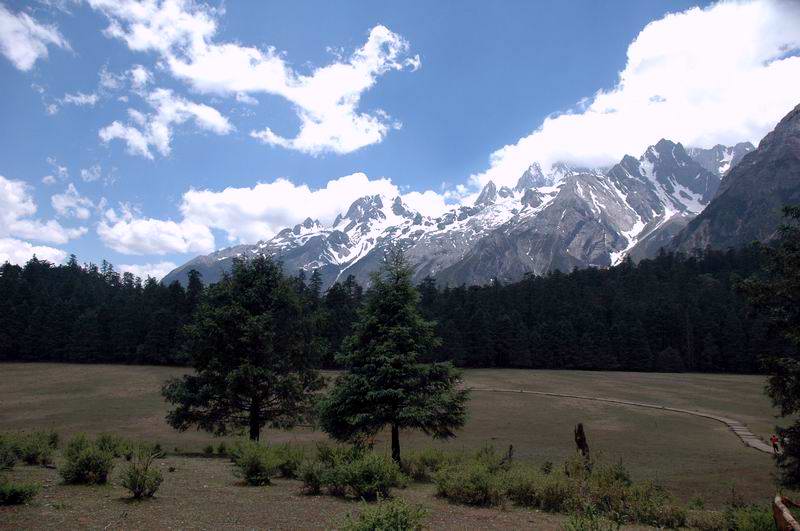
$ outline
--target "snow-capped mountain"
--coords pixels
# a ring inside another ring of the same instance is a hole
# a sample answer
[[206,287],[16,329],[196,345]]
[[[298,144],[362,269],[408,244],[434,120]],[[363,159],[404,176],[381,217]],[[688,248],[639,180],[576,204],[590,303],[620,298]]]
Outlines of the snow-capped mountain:
[[718,144],[709,149],[697,148],[687,148],[688,155],[702,166],[722,177],[748,153],[756,149],[751,142],[742,142],[730,147]]
[[421,215],[404,204],[400,197],[366,196],[357,200],[328,227],[311,218],[253,245],[239,245],[196,258],[167,275],[163,282],[184,281],[191,268],[202,272],[205,282],[215,282],[235,257],[263,253],[279,258],[287,271],[319,269],[326,286],[351,274],[361,283],[365,284],[390,244],[402,245],[415,267],[416,280],[433,275],[442,285],[479,284],[495,278],[514,282],[527,273],[539,274],[556,269],[567,271],[575,267],[615,265],[628,255],[638,258],[654,252],[702,211],[718,190],[725,161],[734,164],[742,147],[690,151],[703,161],[695,160],[681,145],[662,139],[637,159],[628,155],[607,171],[571,167],[564,163],[555,164],[546,172],[535,162],[522,174],[514,188],[497,186],[489,181],[472,205],[461,205],[436,218]]

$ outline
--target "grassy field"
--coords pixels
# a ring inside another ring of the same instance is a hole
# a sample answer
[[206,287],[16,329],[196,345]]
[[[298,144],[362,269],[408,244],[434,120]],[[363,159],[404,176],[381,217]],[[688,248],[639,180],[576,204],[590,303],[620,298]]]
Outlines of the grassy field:
[[[720,507],[734,495],[750,502],[767,503],[775,492],[773,459],[767,455],[745,447],[723,424],[689,415],[588,401],[517,394],[473,392],[468,425],[450,442],[434,442],[418,433],[402,434],[404,449],[436,444],[453,449],[474,449],[489,441],[503,450],[513,443],[516,457],[540,463],[549,460],[557,463],[574,453],[572,431],[576,422],[584,422],[592,451],[612,461],[622,460],[636,480],[652,479],[668,488],[683,501],[701,497],[708,507]],[[197,451],[209,443],[220,442],[207,434],[194,431],[178,433],[163,421],[167,409],[158,392],[166,378],[184,373],[185,369],[159,367],[39,364],[4,364],[0,366],[0,425],[4,432],[52,427],[62,434],[111,432],[133,439],[159,441],[166,450]],[[465,372],[466,385],[557,392],[641,401],[718,413],[745,422],[754,433],[766,438],[776,422],[775,412],[763,393],[764,377],[750,376],[503,370],[473,370]],[[183,471],[195,470],[209,489],[235,489],[215,496],[228,509],[220,518],[235,517],[234,507],[256,492],[234,486],[236,481],[220,460],[171,457],[182,461],[174,478],[180,478]],[[425,498],[440,513],[458,513],[479,528],[481,510],[460,508],[437,501],[425,487],[416,486],[402,495]],[[307,427],[287,432],[267,431],[268,441],[310,444],[326,436]],[[324,497],[313,507],[319,517],[328,519],[347,512],[348,503]],[[523,525],[529,513],[514,510],[501,513],[509,526]],[[14,510],[15,522],[34,521],[36,507]],[[265,501],[296,494],[290,487],[261,495]],[[120,512],[113,488],[107,486],[100,497]],[[163,498],[179,497],[173,477],[167,477]],[[310,498],[298,497],[296,510],[302,515]],[[183,527],[179,514],[170,516],[171,525]],[[53,473],[49,481],[56,482],[55,471],[35,470],[37,474]],[[238,521],[242,527],[253,527],[255,520]],[[59,498],[59,486],[45,492]],[[291,514],[285,514],[286,523],[277,527],[290,527]],[[203,520],[210,528],[223,520]],[[71,503],[77,507],[90,502],[82,499]],[[203,486],[185,479],[196,489]],[[387,436],[378,440],[385,448]],[[191,503],[191,496],[180,503]]]

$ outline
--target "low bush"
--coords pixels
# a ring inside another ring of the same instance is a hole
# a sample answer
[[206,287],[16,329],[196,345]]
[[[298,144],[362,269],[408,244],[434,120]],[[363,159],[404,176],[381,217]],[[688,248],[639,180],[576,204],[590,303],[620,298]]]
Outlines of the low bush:
[[17,437],[16,447],[18,457],[24,462],[29,465],[50,465],[53,461],[53,451],[58,447],[58,434],[52,431],[38,431],[27,434],[22,434]]
[[203,453],[206,455],[211,455],[214,453],[214,449],[213,445],[212,445],[208,444],[210,445],[205,446],[203,450]]
[[440,449],[426,448],[425,449],[408,454],[402,461],[401,467],[404,473],[411,479],[418,482],[429,482],[433,481],[434,475],[445,466],[456,462],[461,456],[447,453]]
[[237,469],[237,475],[243,478],[248,485],[254,486],[271,485],[271,478],[277,475],[280,463],[277,454],[268,447],[251,441],[242,441],[236,448],[236,452],[231,456]]
[[421,530],[423,521],[427,515],[427,511],[419,506],[412,506],[400,498],[391,500],[382,501],[375,505],[363,507],[358,516],[354,518],[349,513],[340,529],[344,531],[372,531],[376,530],[391,531]]
[[217,448],[217,453],[221,455],[226,455],[227,453],[227,448],[224,442],[220,442]]
[[102,452],[110,453],[113,457],[123,457],[133,453],[132,445],[119,436],[106,433],[99,434],[95,441],[95,446]]
[[688,513],[687,526],[692,529],[696,529],[699,531],[727,531],[729,528],[727,524],[727,520],[724,513],[715,511],[695,510]]
[[13,468],[17,460],[18,454],[18,450],[16,440],[9,436],[4,435],[0,437],[0,470],[7,470]]
[[35,484],[19,484],[13,483],[6,479],[0,477],[0,506],[5,505],[17,505],[24,504],[31,500],[39,491],[40,487]]
[[727,529],[738,531],[771,531],[775,529],[774,519],[770,508],[766,506],[752,506],[743,506],[729,507],[725,512],[725,517]]
[[301,466],[299,472],[299,479],[303,482],[305,494],[313,495],[320,494],[324,484],[323,482],[326,471],[326,467],[321,461],[305,461]]
[[278,472],[281,477],[293,479],[297,478],[302,464],[306,459],[306,453],[304,447],[294,447],[288,444],[275,445],[269,449],[274,452],[278,461]]
[[351,495],[357,498],[371,501],[389,496],[391,488],[401,486],[404,479],[398,465],[388,457],[370,452],[342,466],[342,472],[339,477]]
[[574,514],[570,516],[565,525],[565,531],[618,531],[621,525],[602,516],[597,511],[589,511],[583,514]]
[[123,472],[121,482],[122,486],[131,492],[133,498],[137,499],[153,497],[163,480],[163,477],[160,471],[154,467],[154,462],[157,456],[152,447],[146,446],[142,446],[136,449],[133,460],[126,467]]
[[113,468],[113,454],[107,450],[100,449],[95,442],[91,442],[85,435],[78,435],[69,441],[64,451],[64,464],[59,468],[59,472],[66,484],[103,484],[107,482],[109,474]]
[[492,470],[491,464],[481,460],[471,459],[465,462],[450,465],[443,468],[436,474],[434,479],[437,489],[437,495],[457,503],[480,506],[492,506],[499,505],[502,501],[504,492],[502,475],[496,470]]
[[304,485],[304,490],[310,494],[319,494],[324,487],[332,496],[353,497],[369,501],[388,497],[392,488],[403,486],[406,480],[398,465],[388,457],[366,451],[362,448],[335,447],[320,443],[318,447],[318,457],[316,461],[306,461],[298,468],[298,474]]

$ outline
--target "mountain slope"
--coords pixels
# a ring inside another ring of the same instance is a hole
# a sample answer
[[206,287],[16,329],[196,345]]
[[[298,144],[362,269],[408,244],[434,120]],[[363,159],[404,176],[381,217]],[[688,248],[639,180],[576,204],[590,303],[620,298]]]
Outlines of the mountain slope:
[[782,209],[785,205],[800,204],[800,105],[797,105],[760,143],[756,150],[744,156],[741,162],[726,175],[719,193],[704,211],[689,223],[673,240],[671,248],[689,252],[697,248],[711,247],[721,249],[745,245],[755,240],[767,241],[775,237],[782,218]]
[[[312,218],[253,245],[236,246],[192,260],[164,277],[164,282],[184,281],[193,267],[202,273],[205,282],[215,282],[230,266],[234,257],[265,253],[281,259],[287,271],[320,269],[325,287],[351,274],[364,285],[390,245],[401,245],[415,267],[415,281],[433,275],[442,285],[479,284],[497,278],[506,281],[517,280],[527,273],[541,274],[551,270],[593,266],[604,267],[618,263],[628,254],[647,253],[663,245],[705,207],[720,185],[720,173],[705,168],[690,156],[681,144],[662,139],[638,158],[628,156],[606,171],[556,164],[546,172],[535,162],[522,174],[513,189],[488,182],[472,205],[461,205],[433,219],[411,210],[399,197],[366,196],[357,200],[327,228]],[[726,156],[733,160],[736,147],[696,152],[718,170]]]

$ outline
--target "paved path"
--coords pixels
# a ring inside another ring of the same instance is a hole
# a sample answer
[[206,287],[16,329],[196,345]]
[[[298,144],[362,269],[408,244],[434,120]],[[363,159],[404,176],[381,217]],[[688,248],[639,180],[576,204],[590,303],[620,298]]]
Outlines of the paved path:
[[527,394],[603,402],[622,405],[662,410],[692,415],[706,418],[720,422],[728,426],[735,435],[747,446],[756,450],[770,454],[774,453],[772,447],[753,434],[743,423],[737,420],[705,412],[684,409],[654,404],[606,398],[593,397],[578,395],[516,389],[504,389],[492,388],[470,387],[471,391]]

